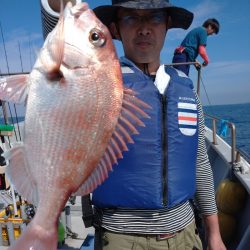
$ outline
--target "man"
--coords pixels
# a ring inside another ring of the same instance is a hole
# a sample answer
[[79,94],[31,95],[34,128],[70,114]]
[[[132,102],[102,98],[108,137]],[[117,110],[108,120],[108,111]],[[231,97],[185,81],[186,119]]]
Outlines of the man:
[[[207,37],[214,34],[218,34],[220,28],[220,24],[219,23],[216,19],[212,18],[207,20],[203,23],[202,27],[198,27],[194,29],[193,29],[188,33],[184,39],[181,44],[175,51],[172,62],[174,63],[178,63],[195,62],[196,59],[199,54],[203,59],[204,61],[202,64],[204,67],[208,65],[209,61],[209,59],[206,51]],[[190,64],[184,64],[182,65],[175,65],[174,67],[182,71],[187,75],[189,75]]]
[[96,7],[94,11],[101,21],[109,27],[114,39],[120,40],[123,45],[125,56],[121,58],[124,85],[135,90],[140,98],[152,106],[151,110],[147,111],[151,118],[143,120],[147,127],[139,129],[140,135],[134,137],[135,144],[128,145],[129,151],[124,153],[124,157],[114,169],[107,180],[93,192],[92,200],[96,211],[95,218],[99,218],[97,228],[97,237],[102,233],[101,240],[95,236],[96,244],[95,249],[112,250],[139,249],[163,250],[170,249],[203,249],[195,226],[193,209],[189,200],[195,197],[204,219],[209,250],[224,250],[225,247],[220,237],[215,199],[212,174],[205,148],[204,133],[204,123],[201,105],[193,87],[191,80],[171,67],[166,67],[160,64],[160,53],[162,49],[168,28],[188,28],[192,22],[193,16],[189,11],[172,5],[166,0],[144,1],[113,0],[111,5]]

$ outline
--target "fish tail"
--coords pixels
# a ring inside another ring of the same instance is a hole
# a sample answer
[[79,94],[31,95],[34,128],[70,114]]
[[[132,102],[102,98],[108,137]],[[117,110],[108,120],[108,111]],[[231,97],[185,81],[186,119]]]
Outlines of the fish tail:
[[25,230],[21,235],[8,250],[21,250],[19,249],[26,250],[56,250],[58,241],[57,234],[57,230],[55,226],[53,229],[47,230],[43,228],[37,224],[31,222]]

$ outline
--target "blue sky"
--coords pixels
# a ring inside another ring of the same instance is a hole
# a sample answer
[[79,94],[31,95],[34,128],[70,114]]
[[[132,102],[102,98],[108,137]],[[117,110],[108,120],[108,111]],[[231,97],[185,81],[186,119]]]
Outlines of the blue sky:
[[[208,18],[214,17],[220,21],[221,29],[218,35],[208,37],[207,51],[210,59],[210,64],[202,72],[202,81],[206,89],[209,98],[210,104],[214,105],[219,104],[229,104],[250,102],[250,19],[249,15],[250,5],[250,0],[244,0],[237,1],[229,0],[194,0],[190,1],[182,0],[173,0],[171,3],[188,9],[194,13],[194,21],[188,31],[179,29],[173,29],[168,31],[167,38],[161,56],[162,63],[170,63],[172,58],[174,48],[179,45],[182,40],[189,30],[202,24]],[[35,61],[36,56],[43,43],[40,12],[40,0],[1,0],[0,19],[4,37],[10,72],[30,71]],[[7,66],[3,46],[3,41],[0,35],[0,72],[7,72]],[[101,5],[110,4],[110,0],[98,0],[94,1],[87,1],[91,8]],[[204,105],[209,104],[203,86],[201,86],[201,98]],[[195,83],[197,80],[197,74],[195,69],[192,69],[190,76]],[[116,43],[118,54],[122,55],[121,43]],[[19,51],[19,45],[21,50],[22,68]],[[201,61],[201,58],[197,58]]]

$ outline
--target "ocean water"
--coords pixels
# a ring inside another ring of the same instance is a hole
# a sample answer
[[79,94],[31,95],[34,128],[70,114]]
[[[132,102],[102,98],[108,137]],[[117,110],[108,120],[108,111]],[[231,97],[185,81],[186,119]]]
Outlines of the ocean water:
[[[236,128],[236,145],[238,149],[242,151],[250,157],[250,102],[245,104],[222,105],[205,106],[203,107],[205,113],[209,114],[218,118],[221,120],[226,120],[235,124]],[[231,145],[231,136],[229,128],[226,136],[221,136]],[[212,129],[212,124],[211,119],[205,119],[206,125]],[[217,124],[217,132],[219,132],[221,125],[220,120]],[[19,117],[17,121],[23,121],[25,117]],[[0,116],[0,124],[3,124],[3,120]],[[16,122],[15,118],[13,122]],[[12,123],[11,119],[9,122]]]
[[[221,105],[208,106],[204,106],[204,112],[220,119],[220,120],[217,124],[217,132],[219,132],[221,128],[221,120],[225,120],[234,123],[236,128],[236,147],[241,151],[248,155],[250,159],[250,103],[246,103],[244,104]],[[230,130],[229,128],[226,136],[220,136],[223,138],[230,144],[231,144],[231,135]],[[206,125],[210,128],[212,127],[212,123],[211,120],[206,118],[205,121]]]

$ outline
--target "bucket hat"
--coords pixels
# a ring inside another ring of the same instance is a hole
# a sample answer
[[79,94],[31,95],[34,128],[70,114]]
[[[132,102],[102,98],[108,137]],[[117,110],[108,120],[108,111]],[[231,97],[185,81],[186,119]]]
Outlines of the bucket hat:
[[183,8],[172,5],[168,0],[112,0],[112,5],[107,5],[99,6],[93,9],[97,17],[109,28],[110,23],[116,21],[116,11],[121,7],[135,9],[165,9],[168,14],[171,18],[171,24],[169,28],[179,28],[188,29],[191,24],[193,20],[193,13]]

